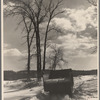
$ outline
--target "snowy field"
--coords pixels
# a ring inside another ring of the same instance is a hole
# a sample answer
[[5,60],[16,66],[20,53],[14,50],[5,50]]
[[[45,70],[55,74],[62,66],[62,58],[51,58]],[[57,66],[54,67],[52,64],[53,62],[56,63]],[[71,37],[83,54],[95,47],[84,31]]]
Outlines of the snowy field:
[[86,76],[82,76],[74,77],[74,82],[73,97],[71,98],[70,99],[68,95],[51,95],[48,93],[44,92],[43,88],[43,84],[42,82],[37,84],[35,79],[33,80],[29,83],[26,82],[21,80],[11,81],[4,81],[4,100],[99,100],[97,94],[97,76],[95,75],[88,75]]

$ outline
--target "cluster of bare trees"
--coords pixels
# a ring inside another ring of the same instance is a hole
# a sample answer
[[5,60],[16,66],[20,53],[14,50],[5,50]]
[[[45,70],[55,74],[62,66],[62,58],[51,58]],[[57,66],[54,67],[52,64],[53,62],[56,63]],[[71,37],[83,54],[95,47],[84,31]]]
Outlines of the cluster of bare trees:
[[[26,39],[27,47],[27,67],[28,75],[28,79],[30,79],[30,67],[31,59],[33,55],[31,52],[33,47],[33,42],[35,42],[36,49],[37,63],[37,78],[40,79],[42,74],[41,71],[42,69],[44,72],[45,68],[46,56],[46,51],[47,41],[48,33],[49,33],[54,30],[56,30],[55,28],[50,26],[50,24],[53,18],[58,15],[64,12],[65,11],[60,11],[59,8],[62,4],[62,0],[58,0],[55,2],[52,0],[47,1],[45,0],[16,0],[18,1],[14,0],[10,0],[8,1],[12,3],[10,4],[6,2],[3,3],[8,6],[4,9],[4,14],[6,17],[10,16],[17,17],[19,18],[19,24],[17,25],[23,25],[23,29],[22,30],[25,34],[24,38]],[[44,35],[44,39],[42,41],[44,43],[43,46],[44,46],[43,53],[43,64],[42,66],[41,58],[41,29],[40,25],[44,23],[46,23],[44,28],[43,29]]]

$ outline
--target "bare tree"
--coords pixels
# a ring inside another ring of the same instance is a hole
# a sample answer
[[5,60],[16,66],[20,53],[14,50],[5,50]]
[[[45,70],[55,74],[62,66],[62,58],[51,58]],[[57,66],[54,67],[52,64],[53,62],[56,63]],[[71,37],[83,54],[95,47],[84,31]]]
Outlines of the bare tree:
[[61,68],[63,67],[61,67],[61,63],[62,61],[65,65],[66,64],[67,67],[68,61],[67,62],[64,58],[64,52],[63,54],[64,50],[60,47],[55,46],[57,45],[52,45],[51,48],[52,49],[49,56],[47,58],[46,62],[50,64],[50,68],[53,70],[55,70],[57,66]]
[[31,37],[30,39],[30,33],[32,30],[32,22],[30,22],[29,27],[27,24],[24,16],[23,15],[23,20],[25,27],[25,28],[27,32],[26,31],[27,34],[26,39],[27,37],[26,41],[27,39],[27,49],[28,53],[27,51],[28,55],[27,64],[28,78],[27,76],[28,80],[30,80],[30,68],[31,58],[32,54],[31,56],[31,51],[32,43],[34,35],[34,31]]
[[43,64],[43,70],[45,70],[45,63],[46,53],[46,49],[47,37],[48,33],[53,30],[55,30],[57,29],[53,27],[51,28],[50,29],[50,24],[51,20],[57,16],[58,15],[64,12],[65,11],[56,11],[60,9],[58,8],[62,5],[62,1],[64,0],[58,0],[57,3],[55,3],[54,5],[53,0],[50,0],[48,7],[47,9],[45,6],[46,10],[47,12],[48,10],[48,19],[45,33],[44,47],[44,51]]

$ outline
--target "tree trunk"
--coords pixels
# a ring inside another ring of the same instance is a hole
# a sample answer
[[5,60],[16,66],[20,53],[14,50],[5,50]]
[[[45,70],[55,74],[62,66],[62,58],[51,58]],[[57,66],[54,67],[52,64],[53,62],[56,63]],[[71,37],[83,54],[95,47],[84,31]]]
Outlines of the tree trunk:
[[40,42],[39,30],[37,30],[36,35],[36,41],[37,53],[37,78],[39,82],[41,79],[41,55]]
[[30,52],[28,50],[28,57],[27,70],[28,72],[27,77],[28,82],[30,79]]
[[30,81],[30,50],[29,39],[29,35],[28,33],[27,39],[28,51],[28,56],[27,69],[28,73],[27,76],[27,80]]
[[44,46],[44,50],[43,63],[43,72],[45,69],[45,64],[46,52],[46,47],[47,43],[46,45],[47,41],[47,35],[50,22],[51,18],[51,16],[48,22],[45,34]]
[[43,72],[45,69],[45,63],[46,51],[46,42],[44,45],[44,54],[43,65]]
[[41,80],[41,52],[40,43],[40,39],[39,28],[39,24],[37,20],[37,24],[33,22],[35,21],[31,20],[35,28],[33,29],[35,29],[36,37],[36,43],[37,57],[37,77],[38,81]]
[[53,66],[52,70],[55,70],[56,68],[57,63],[56,62],[57,58],[55,54],[54,62],[52,68]]

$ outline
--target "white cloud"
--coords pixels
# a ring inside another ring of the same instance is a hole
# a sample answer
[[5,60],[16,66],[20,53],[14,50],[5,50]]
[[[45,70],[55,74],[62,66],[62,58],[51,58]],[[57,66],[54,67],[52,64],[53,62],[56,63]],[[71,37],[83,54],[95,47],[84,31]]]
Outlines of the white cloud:
[[5,56],[23,56],[23,54],[16,48],[11,48],[11,45],[6,43],[4,43],[3,48],[4,57]]
[[23,56],[23,55],[18,49],[14,48],[12,49],[5,49],[4,52],[4,56]]
[[65,17],[61,18],[56,18],[53,20],[56,24],[57,25],[67,30],[74,31],[75,32],[79,32],[85,30],[88,24],[89,24],[96,28],[97,26],[97,19],[96,12],[97,14],[96,10],[97,8],[93,6],[91,6],[86,9],[71,9],[67,8],[63,9],[67,12],[64,13]]
[[94,40],[93,40],[90,38],[85,37],[81,38],[77,38],[77,36],[75,35],[70,34],[66,35],[57,37],[59,38],[57,39],[63,43],[58,45],[60,45],[60,46],[64,48],[65,52],[65,54],[68,58],[68,56],[71,57],[77,56],[78,58],[78,56],[81,57],[87,56],[90,55],[89,51],[88,51],[91,47],[95,46]]
[[66,18],[54,18],[52,22],[55,22],[57,26],[61,27],[67,30],[71,30],[72,28],[72,26],[70,20]]
[[75,49],[82,45],[86,46],[88,48],[92,47],[93,45],[94,47],[94,41],[93,43],[90,41],[92,40],[86,37],[81,38],[77,38],[77,36],[76,35],[68,34],[69,35],[59,36],[58,39],[62,42],[61,46],[62,45],[66,48],[71,49]]

